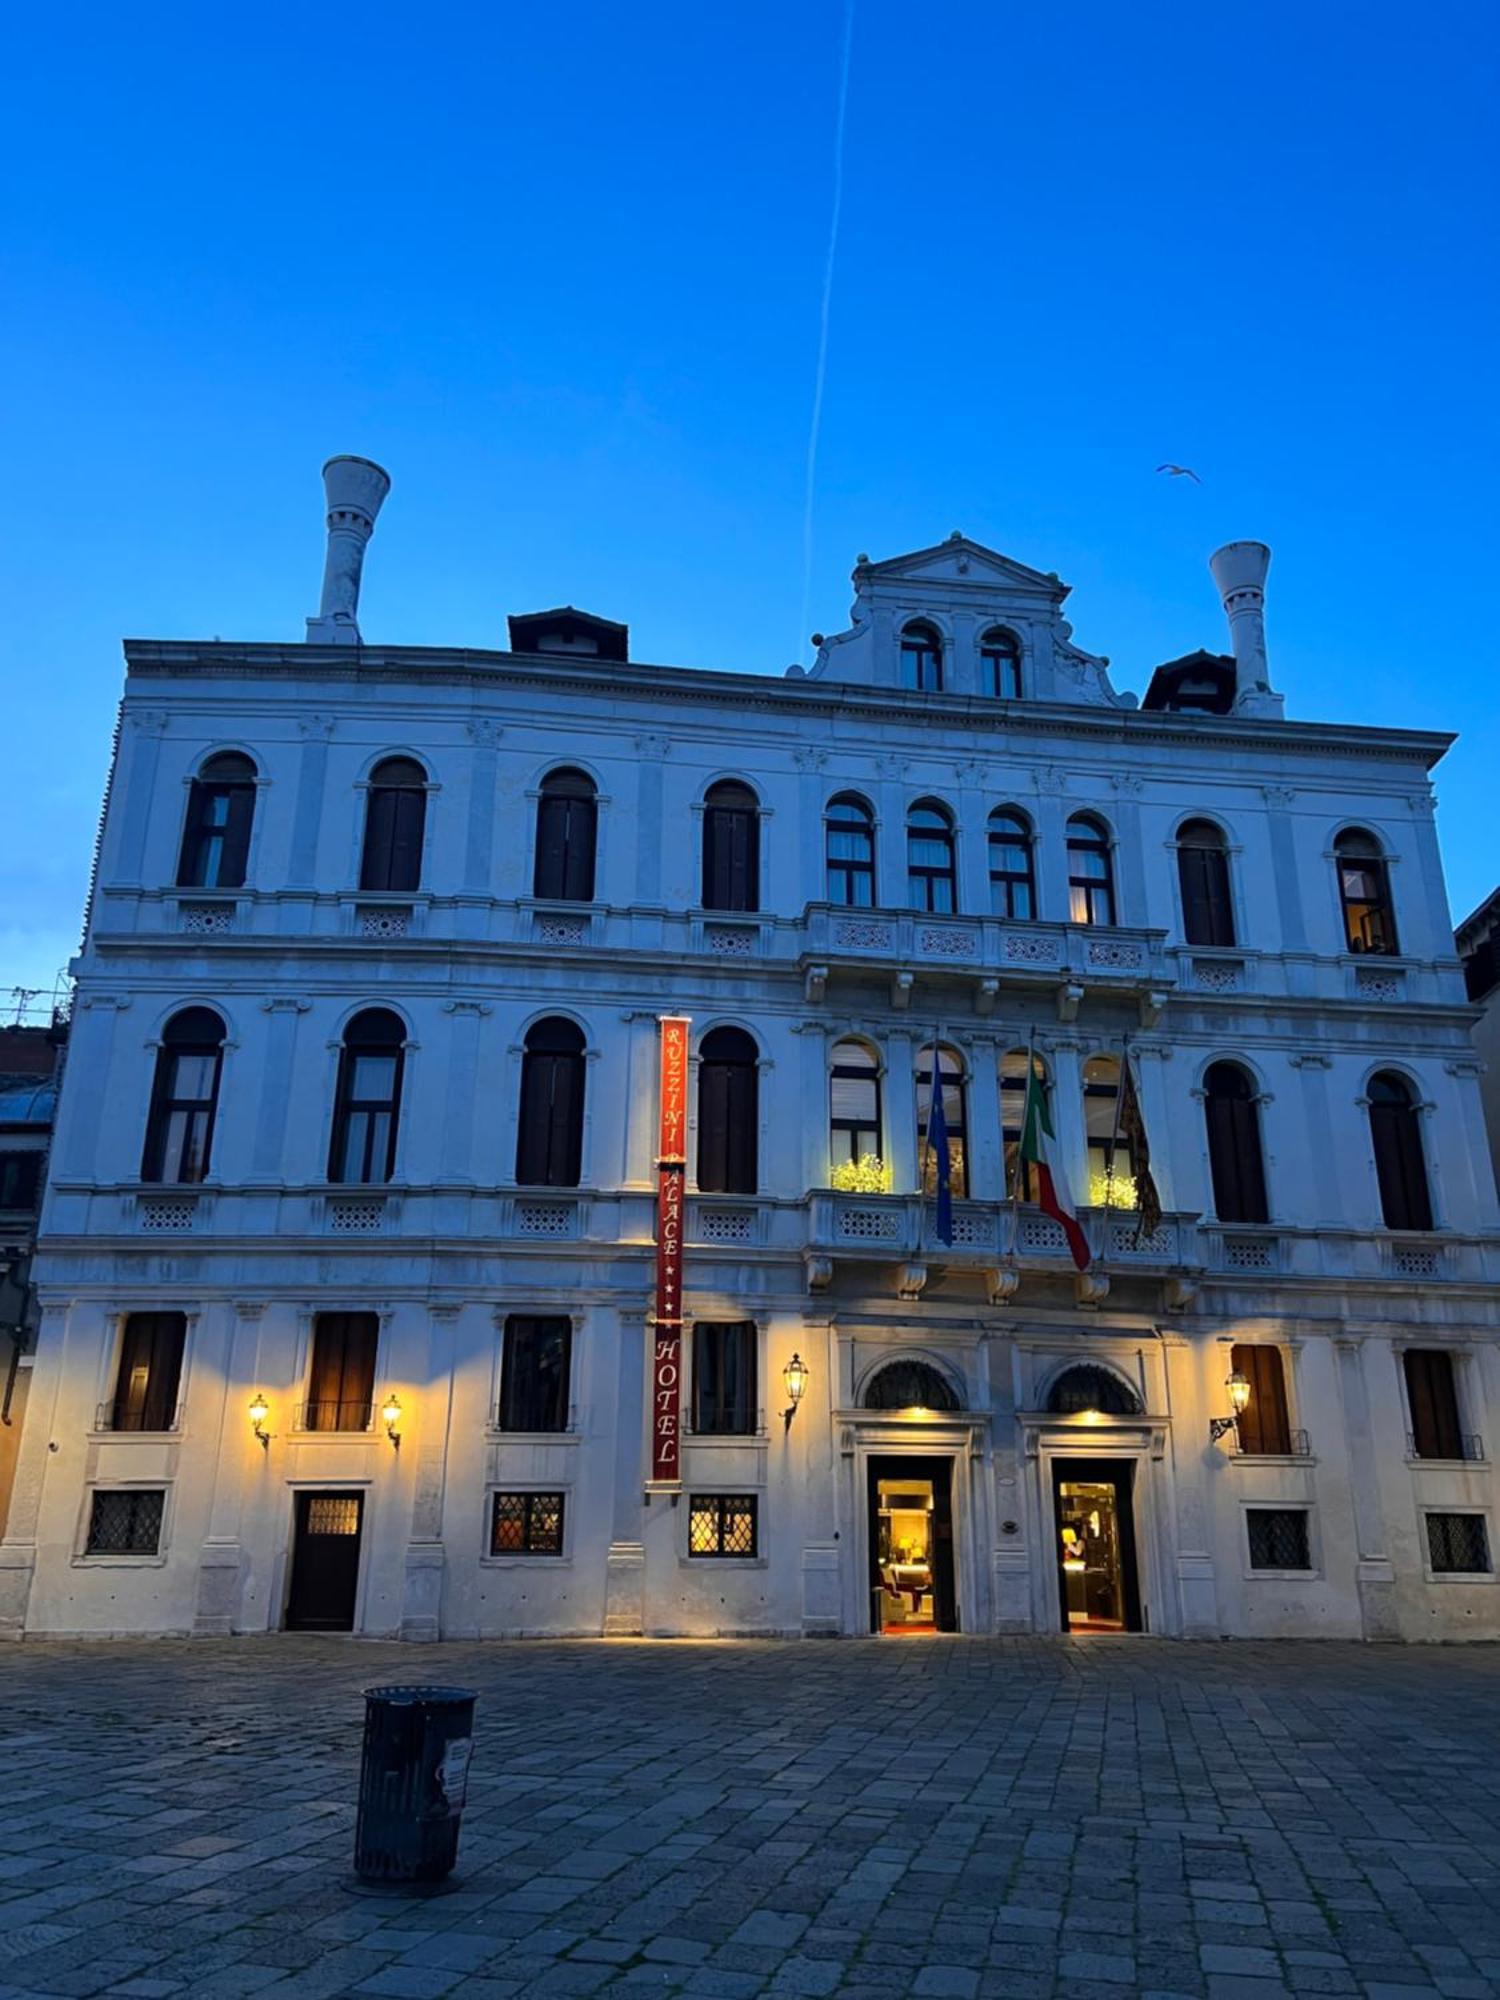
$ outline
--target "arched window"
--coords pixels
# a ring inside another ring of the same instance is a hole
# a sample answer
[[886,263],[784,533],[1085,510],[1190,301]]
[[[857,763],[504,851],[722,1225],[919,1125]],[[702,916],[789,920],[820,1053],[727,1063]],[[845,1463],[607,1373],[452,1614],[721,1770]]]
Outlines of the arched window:
[[890,1363],[878,1370],[867,1386],[862,1406],[874,1410],[922,1409],[949,1412],[962,1408],[960,1401],[947,1379],[932,1364],[916,1359],[903,1359]]
[[703,861],[703,907],[710,910],[751,912],[759,909],[759,813],[757,796],[743,782],[723,781],[710,788],[705,799]]
[[1292,1443],[1281,1349],[1267,1344],[1236,1344],[1231,1348],[1231,1368],[1250,1384],[1250,1401],[1236,1424],[1239,1451],[1245,1455],[1289,1455]]
[[[948,1139],[950,1190],[955,1200],[967,1195],[966,1089],[963,1062],[956,1052],[944,1046],[939,1053],[942,1100]],[[935,1194],[938,1184],[938,1162],[928,1142],[928,1126],[933,1090],[933,1050],[931,1045],[920,1050],[917,1061],[917,1131],[921,1188],[925,1194]]]
[[984,681],[990,694],[1000,699],[1019,699],[1022,693],[1020,644],[1015,635],[1004,628],[996,627],[985,633],[981,641],[981,663],[984,673]]
[[383,1183],[390,1179],[394,1166],[406,1033],[402,1019],[387,1009],[372,1007],[355,1016],[346,1029],[340,1059],[329,1168],[329,1181],[341,1183]]
[[901,680],[904,687],[913,691],[932,692],[941,691],[943,686],[942,642],[936,629],[924,621],[914,621],[904,628],[901,637]]
[[855,795],[843,794],[830,801],[826,816],[826,869],[828,901],[847,907],[873,908],[875,900],[875,852],[873,816],[868,806]]
[[1215,1215],[1221,1222],[1262,1223],[1269,1219],[1255,1089],[1251,1078],[1238,1063],[1226,1061],[1211,1064],[1204,1077],[1205,1112]]
[[1347,948],[1352,953],[1393,956],[1398,950],[1387,863],[1379,841],[1364,829],[1350,828],[1335,836],[1334,846]]
[[1066,1369],[1054,1382],[1048,1395],[1047,1413],[1057,1415],[1072,1415],[1092,1411],[1100,1414],[1127,1417],[1141,1414],[1141,1402],[1134,1390],[1111,1370],[1095,1364],[1080,1364]]
[[207,759],[192,782],[177,876],[177,886],[203,888],[238,888],[244,885],[256,790],[256,768],[249,758],[239,753],[223,753]]
[[370,774],[360,885],[365,891],[412,892],[420,886],[425,821],[426,775],[421,766],[410,758],[396,757],[383,760]]
[[533,894],[540,899],[587,902],[594,897],[597,814],[596,789],[590,777],[575,768],[554,771],[543,781],[538,808]]
[[[1023,1173],[1020,1200],[1036,1201],[1035,1175],[1030,1164],[1021,1160],[1020,1149],[1025,1111],[1027,1054],[1026,1049],[1012,1049],[1002,1056],[1000,1066],[1000,1107],[1004,1156],[1006,1199],[1016,1198],[1016,1174]],[[1045,1065],[1041,1057],[1032,1055],[1032,1070],[1038,1087],[1045,1093],[1049,1087]]]
[[931,913],[953,913],[956,909],[956,854],[953,824],[946,809],[932,800],[922,801],[913,806],[908,813],[907,830],[909,904],[915,909]]
[[863,1042],[847,1038],[834,1045],[831,1054],[830,1081],[830,1153],[834,1167],[857,1165],[864,1159],[883,1159],[880,1070],[876,1053]]
[[700,1191],[752,1194],[758,1191],[758,1048],[750,1035],[738,1027],[726,1026],[712,1030],[701,1043],[698,1082],[698,1134],[697,1180]]
[[1370,1123],[1384,1222],[1391,1229],[1430,1230],[1433,1222],[1418,1106],[1411,1085],[1396,1072],[1381,1072],[1372,1077],[1368,1090]]
[[1015,920],[1030,921],[1036,914],[1032,829],[1026,817],[1017,808],[1003,807],[991,813],[988,824],[989,866],[992,911],[995,915]]
[[1070,919],[1073,923],[1092,925],[1114,925],[1116,918],[1112,863],[1108,833],[1102,823],[1090,815],[1079,814],[1069,819],[1067,829],[1070,893]]
[[517,1183],[528,1186],[577,1186],[580,1180],[584,1107],[585,1039],[577,1024],[555,1016],[535,1023],[526,1035],[523,1053],[516,1168]]
[[190,1184],[202,1181],[208,1172],[226,1028],[219,1016],[210,1009],[192,1006],[174,1015],[166,1025],[158,1054],[141,1173],[143,1181]]
[[1178,865],[1185,939],[1189,945],[1230,946],[1236,944],[1226,842],[1222,830],[1209,820],[1197,819],[1184,822],[1177,835]]
[[1088,1059],[1083,1066],[1083,1093],[1088,1162],[1088,1203],[1093,1206],[1132,1207],[1135,1201],[1134,1165],[1128,1141],[1118,1130],[1120,1064],[1116,1056],[1100,1055]]

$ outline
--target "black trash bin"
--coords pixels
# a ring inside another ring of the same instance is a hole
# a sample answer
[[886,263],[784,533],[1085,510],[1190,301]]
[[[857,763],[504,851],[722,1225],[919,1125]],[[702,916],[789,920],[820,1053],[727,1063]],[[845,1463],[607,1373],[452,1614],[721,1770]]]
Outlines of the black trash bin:
[[355,1846],[354,1870],[363,1879],[388,1882],[440,1882],[455,1864],[472,1742],[475,1690],[417,1685],[376,1687],[365,1691],[366,1712]]

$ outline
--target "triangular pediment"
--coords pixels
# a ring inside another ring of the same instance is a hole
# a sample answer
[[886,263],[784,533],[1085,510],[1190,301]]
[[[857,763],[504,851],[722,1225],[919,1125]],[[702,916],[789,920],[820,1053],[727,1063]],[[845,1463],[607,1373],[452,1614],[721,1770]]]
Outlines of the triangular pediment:
[[876,562],[861,561],[855,572],[856,581],[948,583],[1038,594],[1060,604],[1071,589],[1054,574],[1043,573],[958,533],[938,545]]

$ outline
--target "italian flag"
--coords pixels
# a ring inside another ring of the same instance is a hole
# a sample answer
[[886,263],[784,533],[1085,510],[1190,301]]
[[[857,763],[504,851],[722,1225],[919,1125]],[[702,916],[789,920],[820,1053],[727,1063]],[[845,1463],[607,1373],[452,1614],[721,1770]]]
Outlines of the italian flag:
[[1045,1092],[1035,1074],[1034,1066],[1028,1061],[1026,1094],[1020,1143],[1020,1160],[1033,1167],[1039,1207],[1062,1227],[1076,1267],[1085,1271],[1091,1260],[1087,1240],[1074,1212],[1066,1183],[1056,1162],[1056,1139],[1047,1108]]

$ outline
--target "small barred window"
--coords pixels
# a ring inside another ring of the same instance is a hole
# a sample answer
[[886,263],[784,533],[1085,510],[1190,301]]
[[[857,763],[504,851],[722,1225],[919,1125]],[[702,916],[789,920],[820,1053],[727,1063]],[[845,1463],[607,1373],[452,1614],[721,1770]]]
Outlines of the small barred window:
[[690,1502],[689,1533],[689,1555],[696,1557],[722,1557],[753,1558],[757,1552],[757,1495],[693,1495]]
[[165,1497],[164,1489],[94,1491],[86,1553],[91,1554],[134,1554],[154,1555],[159,1552]]
[[1455,1513],[1430,1513],[1426,1516],[1431,1567],[1435,1572],[1489,1574],[1491,1569],[1485,1518],[1479,1514]]
[[563,1553],[564,1494],[560,1492],[498,1492],[494,1494],[491,1551],[492,1555],[528,1555],[557,1556]]
[[1252,1508],[1246,1511],[1251,1569],[1267,1570],[1308,1570],[1312,1568],[1308,1514],[1306,1510]]

